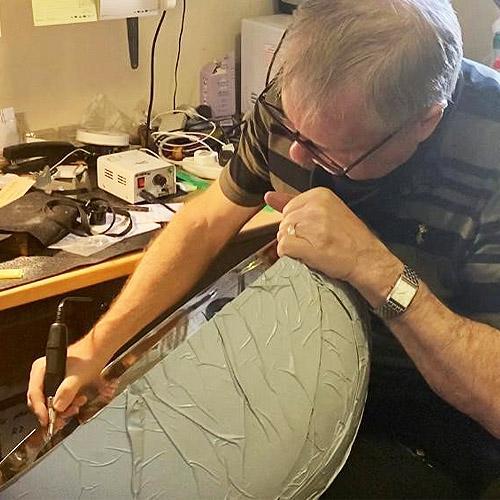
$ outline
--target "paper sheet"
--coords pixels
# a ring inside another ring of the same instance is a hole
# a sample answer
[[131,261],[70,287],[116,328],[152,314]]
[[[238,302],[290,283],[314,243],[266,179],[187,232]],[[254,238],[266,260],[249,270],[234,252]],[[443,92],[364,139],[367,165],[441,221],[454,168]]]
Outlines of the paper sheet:
[[97,0],[32,0],[33,17],[35,26],[42,26],[62,24],[67,24],[97,21]]
[[[156,223],[167,222],[171,220],[174,214],[162,205],[158,204],[146,204],[141,206],[150,208],[148,212],[131,212],[135,223],[139,224],[146,223]],[[177,212],[183,205],[183,203],[169,203],[168,206]]]
[[[160,228],[160,222],[169,222],[175,214],[159,204],[149,204],[147,205],[141,205],[149,208],[149,212],[130,212],[133,224],[131,231],[123,237],[112,237],[98,234],[88,237],[82,237],[72,234],[68,235],[48,248],[52,249],[63,250],[67,252],[83,256],[89,256],[103,250],[116,243],[132,236],[155,230]],[[115,223],[112,228],[112,232],[118,232],[126,227],[127,223],[127,219],[123,216],[117,214]],[[172,203],[168,204],[173,210],[178,211],[183,205],[183,203]],[[112,220],[112,215],[108,212],[106,225],[110,224]],[[93,226],[93,230],[97,232],[101,231],[102,227]]]
[[14,174],[6,174],[4,175],[0,175],[0,208],[5,206],[14,201],[24,196],[35,183],[33,179],[29,177],[21,177]]
[[[130,237],[155,230],[161,227],[158,223],[148,222],[139,223],[136,219],[133,211],[131,215],[133,223],[132,229],[125,236],[119,237],[113,237],[102,234],[97,234],[87,237],[81,237],[73,234],[69,234],[54,244],[49,247],[50,249],[63,250],[67,252],[87,257],[103,250],[118,242]],[[112,228],[112,232],[118,232],[126,227],[127,221],[125,216],[117,215],[115,223]],[[92,229],[98,232],[104,229],[100,226],[93,226]],[[107,214],[107,224],[111,223],[111,214]]]

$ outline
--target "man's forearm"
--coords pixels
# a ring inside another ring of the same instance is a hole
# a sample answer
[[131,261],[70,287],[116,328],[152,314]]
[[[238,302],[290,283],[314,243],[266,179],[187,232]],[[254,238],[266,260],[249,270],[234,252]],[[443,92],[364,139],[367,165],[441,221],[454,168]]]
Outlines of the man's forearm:
[[196,283],[220,250],[227,242],[259,208],[252,209],[237,207],[224,198],[216,184],[206,193],[188,204],[169,224],[156,239],[147,251],[122,291],[109,310],[82,342],[89,351],[89,356],[99,359],[104,364],[120,347],[160,314],[183,298]]
[[[433,390],[454,407],[478,421],[494,435],[500,438],[500,331],[487,325],[470,320],[454,313],[439,301],[428,288],[425,283],[421,283],[416,296],[405,313],[391,320],[387,324]],[[403,263],[378,242],[370,251],[359,255],[360,266],[352,283],[371,305],[374,309],[382,304],[403,269]]]
[[108,358],[135,334],[160,314],[180,300],[194,285],[216,253],[216,249],[212,248],[205,228],[196,224],[186,230],[189,220],[184,220],[183,215],[179,215],[159,235],[148,249],[122,291],[109,310],[95,326],[92,332],[96,350]]
[[390,321],[388,325],[403,346],[433,390],[449,403],[479,422],[496,437],[500,439],[500,331],[488,326],[457,315],[444,306],[430,291],[425,284],[422,284],[416,297],[406,313]]

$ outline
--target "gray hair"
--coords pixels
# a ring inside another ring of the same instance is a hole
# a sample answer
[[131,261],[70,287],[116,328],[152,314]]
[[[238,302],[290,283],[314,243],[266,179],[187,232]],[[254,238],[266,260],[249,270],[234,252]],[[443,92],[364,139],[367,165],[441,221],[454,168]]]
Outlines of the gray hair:
[[463,56],[461,27],[449,0],[307,0],[296,10],[294,20],[283,43],[281,58],[283,62],[280,74],[281,86],[290,88],[296,97],[300,96],[307,118],[314,120],[342,88],[357,86],[361,89],[364,108],[384,128],[395,128],[432,105],[439,103],[445,105],[451,98],[457,83]]

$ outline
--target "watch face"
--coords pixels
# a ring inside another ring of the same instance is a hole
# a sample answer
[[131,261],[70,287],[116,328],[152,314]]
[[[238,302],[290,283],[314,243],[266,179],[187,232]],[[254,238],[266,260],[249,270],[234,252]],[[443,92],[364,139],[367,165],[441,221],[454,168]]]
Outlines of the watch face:
[[390,295],[391,300],[395,301],[399,304],[405,309],[408,307],[416,293],[417,289],[414,285],[410,283],[403,279],[399,279],[392,291]]
[[373,311],[384,320],[391,319],[405,312],[410,305],[418,290],[419,286],[419,279],[416,273],[412,269],[405,265],[403,272],[398,279],[388,296],[384,304]]

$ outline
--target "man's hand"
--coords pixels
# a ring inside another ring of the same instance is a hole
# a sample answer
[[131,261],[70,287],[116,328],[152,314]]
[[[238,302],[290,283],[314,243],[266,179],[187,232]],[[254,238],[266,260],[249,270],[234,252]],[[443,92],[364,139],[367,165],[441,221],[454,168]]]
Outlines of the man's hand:
[[[60,418],[68,418],[79,413],[80,407],[86,403],[88,397],[78,394],[80,390],[91,383],[98,383],[100,374],[105,363],[92,355],[88,338],[85,338],[68,348],[68,352],[66,372],[66,377],[58,389],[54,399],[54,407]],[[43,427],[48,426],[48,413],[46,405],[46,400],[43,389],[46,361],[45,357],[36,360],[32,366],[27,396],[27,403],[36,416]]]
[[284,214],[278,233],[278,256],[286,255],[300,260],[310,267],[320,271],[330,277],[347,281],[360,291],[373,307],[381,304],[402,270],[402,263],[385,247],[359,218],[330,190],[323,188],[316,188],[294,197],[286,194],[270,192],[266,194],[266,203]]
[[[430,386],[439,395],[449,403],[481,423],[491,434],[500,439],[500,406],[499,402],[500,374],[498,359],[500,351],[500,334],[499,330],[457,315],[441,303],[422,282],[418,294],[407,312],[391,320],[389,326]],[[381,306],[404,266],[370,231],[337,196],[323,188],[317,188],[294,197],[281,193],[266,193],[266,203],[285,214],[278,235],[278,253],[299,259],[309,266],[322,272],[331,277],[348,281],[375,307]]]

